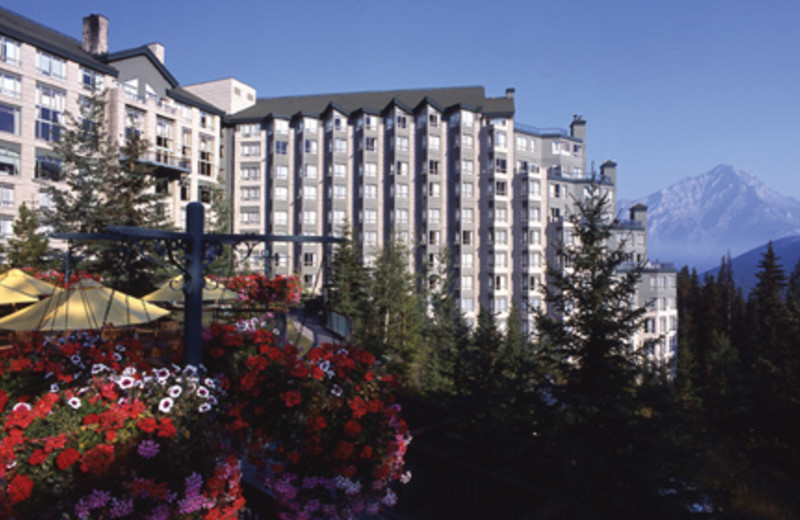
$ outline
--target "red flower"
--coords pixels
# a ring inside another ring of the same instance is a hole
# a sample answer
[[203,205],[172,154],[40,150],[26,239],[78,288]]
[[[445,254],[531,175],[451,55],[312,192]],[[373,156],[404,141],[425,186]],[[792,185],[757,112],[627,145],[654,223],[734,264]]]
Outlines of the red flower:
[[353,418],[359,418],[364,416],[367,412],[367,403],[359,396],[355,396],[348,404],[351,409],[353,413]]
[[288,408],[298,405],[302,402],[301,394],[296,390],[291,390],[280,394]]
[[6,393],[6,392],[1,389],[0,390],[0,411],[2,411],[8,401],[8,397]]
[[136,424],[138,428],[147,433],[151,433],[155,431],[157,427],[157,422],[154,418],[150,417],[146,417],[138,420]]
[[159,425],[158,437],[170,438],[174,436],[177,432],[176,428],[169,417],[161,418]]
[[354,450],[354,445],[345,441],[340,441],[336,447],[333,454],[334,458],[340,460],[344,460],[351,456]]
[[371,459],[373,455],[373,449],[369,446],[365,446],[362,450],[360,454],[360,457],[367,460]]
[[21,475],[17,474],[9,483],[7,487],[7,492],[12,504],[24,501],[31,496],[34,483],[32,479],[25,475]]
[[28,460],[29,465],[38,465],[42,463],[47,459],[47,455],[44,451],[40,449],[36,449],[31,455]]
[[346,422],[344,429],[347,436],[354,438],[361,434],[362,430],[361,425],[355,420],[352,419]]
[[102,475],[109,467],[114,460],[114,446],[105,444],[99,444],[94,448],[86,452],[83,456],[81,463],[81,470],[86,473],[97,475]]
[[63,471],[67,469],[75,463],[80,457],[80,453],[75,449],[70,447],[61,452],[56,458],[56,464],[59,469]]

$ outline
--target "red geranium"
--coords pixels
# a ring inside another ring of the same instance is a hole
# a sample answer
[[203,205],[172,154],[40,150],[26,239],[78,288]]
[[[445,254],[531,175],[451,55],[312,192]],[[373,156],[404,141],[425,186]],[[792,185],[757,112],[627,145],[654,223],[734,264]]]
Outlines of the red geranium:
[[17,474],[12,478],[7,487],[7,492],[12,504],[24,501],[31,496],[32,491],[34,484],[32,479],[25,475]]
[[297,390],[291,390],[280,394],[285,403],[287,407],[291,408],[292,407],[300,404],[302,400],[301,395]]
[[80,454],[75,448],[69,447],[60,453],[56,458],[56,465],[60,470],[64,471],[73,465],[80,458]]
[[86,473],[97,475],[104,474],[114,460],[114,446],[106,444],[99,444],[85,453],[81,461],[81,470]]

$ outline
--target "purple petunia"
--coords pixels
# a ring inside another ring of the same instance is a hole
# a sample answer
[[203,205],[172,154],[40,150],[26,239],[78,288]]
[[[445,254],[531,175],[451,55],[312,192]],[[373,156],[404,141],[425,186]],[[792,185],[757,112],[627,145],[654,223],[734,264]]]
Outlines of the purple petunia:
[[157,441],[149,440],[143,440],[139,445],[137,449],[137,453],[142,457],[146,459],[150,459],[154,457],[159,453],[160,447]]

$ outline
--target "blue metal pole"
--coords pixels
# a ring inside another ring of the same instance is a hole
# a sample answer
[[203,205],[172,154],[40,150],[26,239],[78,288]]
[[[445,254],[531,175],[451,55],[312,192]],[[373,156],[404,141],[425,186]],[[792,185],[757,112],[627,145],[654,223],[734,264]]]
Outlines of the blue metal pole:
[[203,232],[204,222],[204,208],[201,202],[192,202],[187,205],[186,232],[191,236],[186,247],[187,257],[184,285],[185,304],[184,313],[184,364],[191,364],[196,366],[202,363],[202,303],[204,240]]

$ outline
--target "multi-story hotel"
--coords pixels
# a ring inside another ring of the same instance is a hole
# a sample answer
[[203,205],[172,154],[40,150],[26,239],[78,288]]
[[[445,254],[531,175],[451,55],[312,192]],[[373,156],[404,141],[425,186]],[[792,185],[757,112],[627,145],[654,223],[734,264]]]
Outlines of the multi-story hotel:
[[[542,306],[546,265],[559,265],[556,244],[573,240],[568,218],[590,181],[586,166],[586,121],[575,115],[567,130],[539,129],[515,122],[514,88],[497,97],[488,97],[482,87],[403,90],[257,99],[256,89],[232,78],[181,87],[164,65],[164,48],[158,43],[109,54],[107,20],[98,14],[84,18],[83,41],[75,40],[8,11],[0,10],[0,222],[6,237],[21,201],[40,207],[47,203],[40,189],[57,178],[59,167],[51,148],[65,111],[77,111],[82,98],[102,87],[107,94],[109,129],[122,143],[128,132],[138,132],[152,143],[151,161],[176,225],[180,225],[187,201],[210,202],[210,190],[220,178],[231,200],[234,232],[286,235],[342,235],[346,225],[363,250],[366,263],[392,240],[405,244],[412,253],[409,261],[414,270],[437,269],[447,253],[459,284],[455,295],[466,318],[473,322],[482,306],[504,318],[514,300],[524,309]],[[674,268],[648,263],[637,301],[650,306],[642,338],[659,340],[654,355],[664,361],[674,354],[677,319]],[[307,289],[322,288],[329,245],[276,243],[268,254],[277,273],[299,273]],[[634,206],[626,219],[614,219],[614,244],[623,244],[632,262],[647,262],[645,206]],[[606,160],[597,175],[615,207],[616,164]]]

